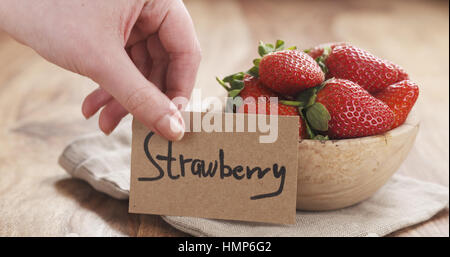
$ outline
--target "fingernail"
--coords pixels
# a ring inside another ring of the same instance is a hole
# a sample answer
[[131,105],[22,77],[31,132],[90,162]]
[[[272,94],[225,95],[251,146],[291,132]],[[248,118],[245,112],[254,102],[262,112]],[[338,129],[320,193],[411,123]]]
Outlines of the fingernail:
[[184,123],[179,112],[170,115],[168,114],[163,117],[156,125],[156,127],[157,131],[161,133],[162,135],[171,140],[177,141],[181,139],[183,136],[185,131],[184,124]]

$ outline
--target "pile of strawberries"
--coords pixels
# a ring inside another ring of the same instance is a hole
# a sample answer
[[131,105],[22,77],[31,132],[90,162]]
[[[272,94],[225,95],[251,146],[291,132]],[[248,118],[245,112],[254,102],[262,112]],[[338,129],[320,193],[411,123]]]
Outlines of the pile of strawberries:
[[[278,115],[300,116],[299,129],[299,135],[301,139],[316,139],[320,140],[354,138],[381,134],[404,123],[418,96],[419,90],[417,84],[411,81],[407,73],[399,66],[389,61],[381,59],[366,51],[346,43],[338,43],[326,44],[302,51],[298,50],[294,47],[285,49],[283,41],[278,40],[275,45],[260,43],[257,51],[261,57],[253,61],[254,66],[246,72],[240,72],[217,80],[228,92],[228,96],[241,101],[234,101],[233,111],[238,112],[271,114],[277,111]],[[277,97],[282,100],[275,104],[270,101],[270,97]],[[263,108],[255,108],[255,103],[264,104]]]

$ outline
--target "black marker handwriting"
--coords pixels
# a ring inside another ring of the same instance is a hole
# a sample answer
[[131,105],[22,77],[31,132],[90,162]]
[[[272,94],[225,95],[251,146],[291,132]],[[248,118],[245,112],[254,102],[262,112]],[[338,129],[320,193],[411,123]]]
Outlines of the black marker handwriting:
[[[179,154],[178,160],[180,167],[178,174],[172,170],[172,163],[177,161],[177,158],[173,157],[172,150],[173,143],[170,141],[168,142],[167,155],[158,154],[154,159],[150,151],[149,146],[150,140],[154,134],[154,132],[150,132],[146,137],[144,141],[144,151],[147,158],[150,162],[158,171],[158,175],[151,177],[139,177],[137,181],[155,181],[163,178],[166,173],[169,178],[173,180],[176,180],[186,176],[188,170],[191,174],[200,178],[215,177],[218,173],[219,179],[233,178],[237,180],[248,179],[252,179],[256,173],[257,179],[261,179],[265,177],[265,175],[272,171],[273,177],[280,180],[280,184],[277,190],[273,192],[252,196],[249,199],[254,200],[278,196],[283,192],[285,182],[286,170],[285,166],[280,166],[276,163],[271,167],[267,168],[255,167],[240,165],[233,167],[225,163],[225,153],[223,149],[219,149],[219,161],[216,160],[207,162],[204,160],[190,158],[186,158],[183,154]],[[167,162],[164,170],[156,160]]]

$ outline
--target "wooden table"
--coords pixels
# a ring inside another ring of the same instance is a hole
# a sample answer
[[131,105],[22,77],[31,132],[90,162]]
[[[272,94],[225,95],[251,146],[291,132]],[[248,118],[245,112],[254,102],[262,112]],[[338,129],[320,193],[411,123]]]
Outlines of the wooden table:
[[[326,41],[349,41],[404,66],[421,87],[421,93],[417,108],[421,121],[421,130],[413,150],[398,172],[418,179],[449,186],[449,66],[448,1],[316,1],[312,2],[292,1],[185,1],[194,20],[201,43],[204,57],[199,74],[197,86],[203,89],[203,97],[222,93],[214,80],[215,75],[224,75],[247,68],[252,58],[256,56],[257,40],[271,41],[280,38],[303,49]],[[157,216],[127,214],[127,201],[115,200],[95,191],[86,183],[70,178],[57,164],[58,155],[70,141],[84,133],[96,131],[96,117],[88,121],[84,120],[80,112],[82,98],[96,86],[89,80],[63,70],[43,60],[31,50],[15,42],[4,34],[0,35],[0,236],[60,236],[69,235],[112,236],[119,235],[142,236],[179,236],[184,234],[170,227]],[[449,211],[443,211],[430,221],[396,232],[395,236],[449,236]]]

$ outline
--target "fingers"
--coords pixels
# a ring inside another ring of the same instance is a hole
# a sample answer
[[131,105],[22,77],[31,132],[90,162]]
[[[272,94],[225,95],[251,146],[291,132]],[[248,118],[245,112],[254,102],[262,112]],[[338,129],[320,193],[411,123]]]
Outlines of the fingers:
[[[182,2],[178,0],[169,0],[165,1],[152,1],[145,5],[128,40],[126,47],[131,58],[123,48],[123,45],[109,46],[110,50],[104,48],[99,61],[100,65],[92,68],[91,77],[108,93],[115,98],[110,100],[106,94],[100,94],[102,101],[86,100],[86,107],[83,107],[83,113],[90,115],[98,111],[102,104],[106,104],[100,115],[99,123],[102,130],[107,133],[111,131],[125,115],[127,111],[133,114],[135,118],[154,131],[170,140],[180,140],[184,133],[184,123],[179,112],[170,99],[179,96],[189,98],[194,84],[196,75],[201,58],[199,45],[191,19]],[[150,58],[147,58],[141,41],[146,42],[146,47]],[[148,71],[146,67],[151,67],[151,72],[146,79]],[[146,60],[151,58],[151,66]],[[165,89],[166,95],[159,89]],[[156,33],[158,37],[149,36]]]
[[84,100],[82,104],[82,113],[86,119],[87,119],[94,115],[99,109],[105,105],[112,99],[113,99],[111,95],[103,89],[102,88],[98,88],[89,94]]
[[144,76],[144,77],[148,77],[150,74],[152,66],[152,61],[149,54],[147,50],[147,44],[145,41],[141,41],[132,46],[130,50],[129,49],[129,54],[137,68]]
[[[110,49],[106,49],[101,61],[101,66],[92,77],[104,89],[109,93],[129,112],[133,114],[135,118],[157,133],[170,140],[177,140],[181,139],[184,133],[184,123],[179,112],[174,104],[152,83],[145,78],[136,67],[128,56],[125,50],[119,45]],[[115,124],[107,120],[108,124]]]
[[180,0],[166,0],[164,1],[151,1],[146,3],[141,11],[141,13],[136,22],[136,26],[133,27],[126,45],[127,47],[133,45],[138,42],[147,39],[151,35],[156,33],[159,29],[162,23],[174,2]]
[[152,62],[152,67],[150,75],[149,74],[148,79],[158,87],[161,91],[166,92],[165,82],[166,84],[166,74],[169,61],[168,56],[164,48],[159,40],[158,35],[154,34],[148,38],[147,43],[147,49],[151,58]]
[[181,96],[189,98],[194,86],[195,80],[201,57],[200,46],[194,28],[192,21],[182,1],[173,1],[171,7],[161,25],[158,33],[161,42],[169,56],[169,61],[166,80],[166,94],[171,99],[177,96]]
[[169,61],[168,56],[160,42],[157,34],[155,34],[150,36],[147,40],[143,40],[136,43],[136,44],[129,47],[129,54],[137,68],[140,70],[143,75],[155,85],[163,92],[165,92],[165,86],[167,66]]
[[99,128],[106,134],[110,134],[117,126],[123,117],[125,117],[129,112],[107,92],[100,88],[98,88],[88,95],[85,99],[82,106],[82,112],[86,119],[90,118],[94,114],[103,107],[99,117]]
[[102,131],[106,134],[109,134],[115,129],[122,119],[124,117],[129,113],[121,104],[114,99],[111,100],[111,101],[107,103],[100,113],[99,120],[99,126]]
[[[177,96],[189,98],[195,83],[195,79],[201,57],[199,44],[196,35],[192,21],[182,1],[176,0],[169,0],[165,1],[153,1],[145,5],[128,40],[127,47],[145,39],[156,33],[158,35],[160,44],[164,49],[168,57],[168,64],[165,77],[165,83],[166,95],[171,99]],[[151,78],[158,84],[163,80],[161,79],[162,72],[157,71]],[[151,55],[158,52],[149,50]],[[159,66],[153,64],[152,70]],[[155,39],[150,39],[149,42],[155,42]]]

